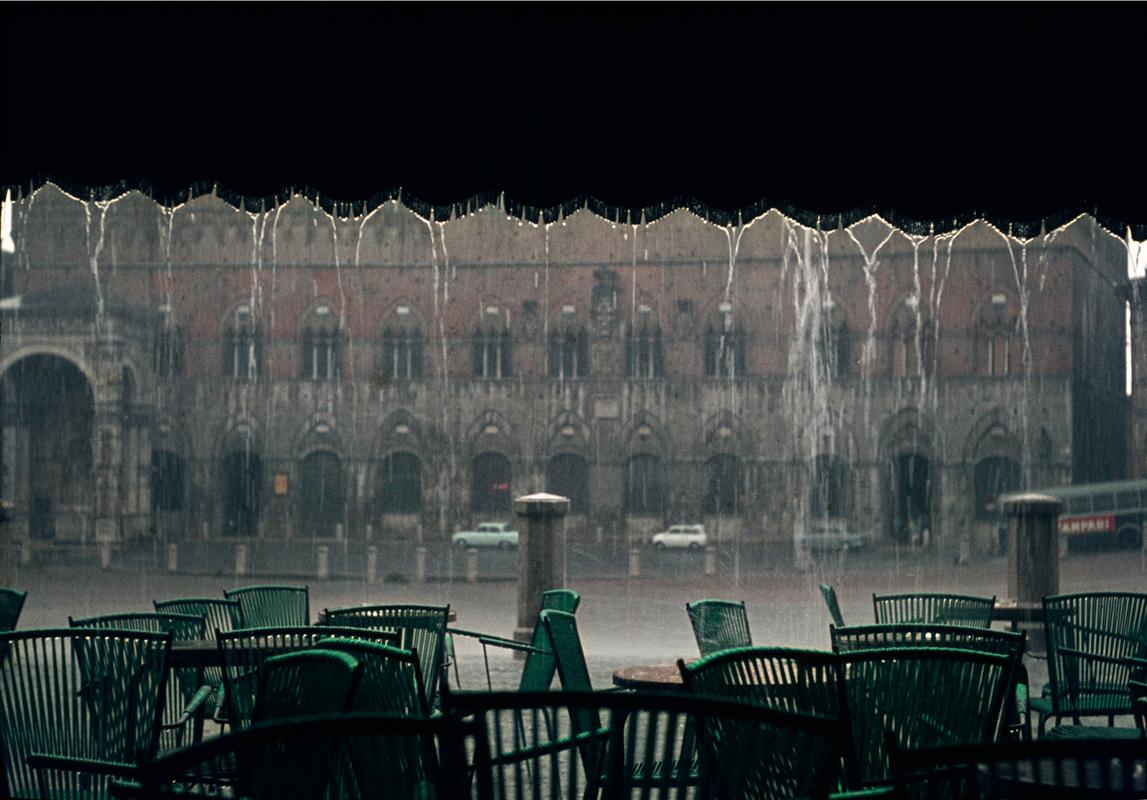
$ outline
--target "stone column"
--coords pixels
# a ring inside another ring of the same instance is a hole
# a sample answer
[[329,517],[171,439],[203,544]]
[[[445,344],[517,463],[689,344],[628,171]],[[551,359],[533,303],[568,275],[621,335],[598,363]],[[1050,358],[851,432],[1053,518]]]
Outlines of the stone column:
[[513,638],[526,642],[530,641],[544,590],[565,587],[565,517],[569,510],[570,502],[567,498],[545,493],[538,493],[517,498],[515,502],[516,524],[519,535],[518,563],[517,623]]
[[1057,594],[1059,590],[1059,542],[1058,519],[1063,503],[1058,498],[1035,494],[1023,494],[1005,501],[1004,510],[1008,520],[1008,596],[1022,602],[1039,602],[1044,595]]
[[14,527],[15,506],[4,500],[0,500],[0,586],[12,586],[12,577],[11,562],[13,541],[12,534]]
[[[1127,296],[1131,310],[1131,345],[1132,389],[1130,408],[1129,468],[1127,474],[1131,478],[1147,478],[1147,278],[1136,278],[1127,284]],[[1147,536],[1144,536],[1144,547],[1147,551]]]

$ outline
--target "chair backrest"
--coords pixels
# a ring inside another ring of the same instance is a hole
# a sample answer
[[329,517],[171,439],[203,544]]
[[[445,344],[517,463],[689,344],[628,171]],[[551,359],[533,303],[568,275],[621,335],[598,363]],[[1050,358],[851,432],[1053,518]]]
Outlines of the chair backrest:
[[705,656],[720,650],[736,647],[751,646],[752,642],[744,601],[737,602],[724,600],[707,599],[687,603],[686,608],[701,656]]
[[873,595],[875,622],[879,624],[902,623],[926,623],[964,625],[973,627],[988,628],[991,624],[991,617],[995,602],[995,596],[988,597],[943,593],[910,593],[894,595]]
[[402,649],[418,652],[429,705],[433,707],[443,677],[444,649],[449,606],[416,605],[410,604],[388,604],[331,609],[326,612],[327,625],[399,631],[400,635],[398,646]]
[[[42,794],[41,777],[25,761],[31,754],[136,764],[154,754],[158,745],[171,634],[85,629],[16,631],[0,634],[0,649],[6,654],[0,664],[0,746],[3,750],[3,768],[0,781],[0,795],[32,797]],[[107,777],[90,778],[64,772],[52,776],[61,796],[86,786],[96,798],[106,793]]]
[[904,799],[960,800],[964,798],[1037,797],[1093,797],[1134,799],[1143,797],[1147,789],[1147,742],[1131,739],[1043,739],[905,749],[892,741],[889,746],[897,796]]
[[1147,740],[1147,672],[1143,672],[1140,677],[1129,680],[1128,685],[1134,718],[1137,726]]
[[[446,800],[465,797],[490,800],[485,732],[479,721],[465,721],[449,717],[426,719],[350,713],[260,723],[157,758],[141,769],[141,795],[146,798],[187,797],[186,776],[237,776],[237,795],[257,800],[288,798],[392,798],[396,800]],[[476,768],[472,777],[466,768],[466,750],[473,752]]]
[[259,669],[268,658],[283,654],[315,647],[320,639],[333,636],[363,639],[392,644],[397,640],[394,631],[375,631],[359,628],[327,626],[285,626],[250,629],[242,629],[219,633],[217,637],[229,720],[233,727],[240,728],[250,724],[257,694]]
[[317,646],[324,649],[347,653],[357,659],[362,667],[362,673],[349,710],[353,712],[394,714],[404,716],[426,716],[430,713],[417,654],[385,644],[357,639],[338,637],[319,639]]
[[592,691],[592,684],[577,625],[576,616],[571,613],[547,609],[540,612],[540,621],[545,628],[548,640],[548,647],[556,662],[556,667],[562,688],[566,691]]
[[0,632],[7,632],[15,629],[26,599],[27,592],[4,587],[0,587]]
[[1043,600],[1047,644],[1050,697],[1054,714],[1127,714],[1131,712],[1130,696],[1126,690],[1128,680],[1133,677],[1134,659],[1147,659],[1147,594],[1130,592],[1092,592],[1047,596]]
[[[608,798],[739,797],[824,797],[832,779],[840,726],[837,719],[788,712],[709,697],[701,698],[679,693],[479,692],[445,693],[444,706],[447,712],[483,722],[491,749],[491,783],[496,797],[528,799],[598,797]],[[582,720],[595,720],[595,727],[583,727]]]
[[309,605],[309,588],[305,586],[260,585],[239,588],[225,591],[224,597],[239,601],[243,626],[249,628],[279,626],[303,626],[311,624]]
[[562,611],[575,614],[580,604],[580,596],[578,592],[568,589],[553,589],[543,592],[542,597],[541,609]]
[[862,650],[840,653],[843,686],[861,786],[890,780],[886,732],[892,730],[898,743],[905,748],[991,741],[997,731],[1012,660],[1008,655],[953,649],[915,647]]
[[[240,607],[238,601],[215,598],[181,598],[162,601],[154,601],[153,605],[157,612],[193,615],[202,617],[205,621],[206,639],[215,638],[216,631],[229,631],[243,627]],[[213,666],[203,669],[203,679],[207,684],[217,687],[221,685],[223,680],[221,668]]]
[[316,648],[270,657],[262,664],[259,671],[259,685],[252,716],[252,723],[297,717],[344,712],[348,710],[363,669],[356,658],[346,653]]
[[845,623],[838,602],[834,587],[828,584],[820,583],[819,588],[834,624],[838,627],[844,627]]

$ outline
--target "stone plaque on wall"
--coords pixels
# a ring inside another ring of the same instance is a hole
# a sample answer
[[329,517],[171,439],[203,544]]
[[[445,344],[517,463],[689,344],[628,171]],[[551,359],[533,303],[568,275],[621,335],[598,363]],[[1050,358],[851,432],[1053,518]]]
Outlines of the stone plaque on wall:
[[600,398],[595,400],[594,405],[594,416],[598,419],[617,419],[620,415],[619,403],[617,399],[611,398]]

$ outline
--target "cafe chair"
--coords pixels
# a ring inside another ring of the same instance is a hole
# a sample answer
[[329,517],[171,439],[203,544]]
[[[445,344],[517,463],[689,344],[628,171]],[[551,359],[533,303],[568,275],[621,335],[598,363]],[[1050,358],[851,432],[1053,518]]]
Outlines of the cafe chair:
[[1109,800],[1130,800],[1147,796],[1147,740],[1047,740],[964,744],[936,747],[907,748],[889,736],[889,753],[898,797],[907,800],[953,800],[976,799],[1094,797]]
[[[230,631],[244,626],[239,601],[215,598],[179,598],[152,602],[156,612],[193,615],[202,617],[205,621],[206,639],[215,638],[217,631]],[[205,668],[203,674],[204,683],[212,687],[214,691],[208,702],[208,711],[216,722],[222,725],[228,723],[224,712],[226,705],[221,667],[211,666]]]
[[[172,670],[168,678],[161,729],[160,750],[169,750],[202,739],[203,721],[208,702],[214,694],[214,688],[203,683],[201,669],[181,668]],[[108,630],[125,630],[156,633],[172,632],[173,642],[205,640],[204,619],[198,616],[147,612],[133,612],[80,618],[69,617],[69,627]]]
[[[1130,716],[1133,711],[1127,684],[1147,662],[1147,594],[1128,592],[1092,592],[1047,596],[1043,600],[1048,659],[1048,683],[1039,697],[1032,697],[1031,706],[1040,716],[1039,735],[1088,738],[1128,736],[1128,729],[1114,726],[1116,718]],[[1082,725],[1083,717],[1107,717],[1108,726]],[[1047,731],[1047,722],[1055,719],[1055,726]],[[1070,719],[1074,725],[1063,725],[1064,719]]]
[[239,601],[242,626],[248,628],[278,626],[303,626],[311,624],[309,605],[309,587],[265,585],[238,588],[224,591],[225,598]]
[[[234,796],[252,800],[382,798],[390,800],[445,800],[452,798],[492,799],[486,762],[487,745],[480,723],[444,717],[429,719],[375,714],[341,713],[257,723],[158,758],[142,767],[139,791],[130,795],[151,798],[198,796]],[[467,771],[467,763],[478,766]]]
[[425,680],[428,705],[432,708],[436,706],[439,687],[444,682],[445,642],[449,605],[441,606],[409,604],[389,604],[350,607],[326,610],[324,617],[326,625],[398,631],[400,638],[397,645],[403,649],[418,652],[420,665]]
[[270,657],[260,666],[258,687],[251,719],[252,724],[274,720],[348,711],[362,672],[362,667],[357,659],[346,653],[323,649],[315,648]]
[[752,641],[744,602],[710,599],[688,602],[686,608],[701,656],[705,656],[720,650],[751,645]]
[[15,630],[27,596],[26,592],[0,586],[0,632]]
[[1001,731],[1031,739],[1031,728],[1028,701],[1029,692],[1027,672],[1022,659],[1025,650],[1026,632],[1016,632],[952,625],[926,624],[890,624],[841,627],[829,626],[833,651],[838,653],[877,648],[918,646],[961,649],[1004,654],[1011,658],[1009,702],[1005,706]]
[[[482,645],[487,686],[487,690],[493,690],[489,666],[488,647],[492,646],[507,650],[526,653],[518,687],[518,691],[543,691],[550,688],[556,673],[556,662],[549,650],[547,636],[539,612],[538,617],[529,643],[478,632],[455,628],[448,628],[448,634],[476,639]],[[541,610],[555,610],[575,614],[580,604],[580,595],[575,591],[567,589],[556,589],[543,592]],[[457,659],[455,659],[455,673],[456,683],[461,689],[461,682],[458,674]]]
[[834,587],[828,584],[820,583],[819,588],[834,625],[838,627],[844,627],[845,623],[838,602]]
[[379,641],[389,644],[396,643],[397,635],[392,631],[373,631],[364,629],[328,626],[296,626],[243,629],[219,633],[216,640],[219,652],[228,720],[234,728],[245,728],[252,722],[258,687],[259,669],[267,659],[279,655],[314,648],[321,639],[331,637],[345,637]]
[[316,645],[324,649],[345,653],[357,659],[362,667],[362,672],[349,711],[368,713],[385,713],[406,716],[430,716],[417,653],[382,643],[350,638],[321,638]]
[[946,593],[911,593],[892,595],[873,595],[873,600],[876,624],[907,623],[927,623],[961,625],[984,628],[989,628],[996,598]]
[[167,657],[172,641],[170,632],[158,633],[74,628],[70,629],[14,631],[0,634],[0,648],[5,654],[0,664],[0,746],[3,768],[0,774],[0,797],[106,798],[112,777],[130,780],[137,775],[140,764],[153,757],[158,749],[162,708],[167,678]]

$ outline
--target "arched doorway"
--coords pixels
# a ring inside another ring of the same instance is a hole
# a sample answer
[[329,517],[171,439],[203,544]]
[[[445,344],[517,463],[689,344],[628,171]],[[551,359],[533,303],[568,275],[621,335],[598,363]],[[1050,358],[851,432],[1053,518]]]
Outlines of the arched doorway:
[[223,534],[229,536],[257,536],[260,511],[262,468],[260,455],[249,447],[229,451],[224,457],[221,470],[223,505]]
[[336,526],[343,522],[345,499],[343,489],[341,462],[337,455],[328,451],[316,451],[307,455],[302,461],[300,467],[299,516],[301,535],[313,538],[334,538],[337,533]]
[[17,506],[27,510],[29,536],[38,539],[54,538],[65,520],[83,529],[92,511],[94,478],[94,395],[86,376],[73,363],[60,356],[41,354],[27,357],[13,364],[3,375],[3,407],[4,447],[14,449],[3,454],[4,462],[10,465],[11,496]]
[[587,514],[589,509],[588,467],[585,459],[576,454],[564,453],[553,457],[546,463],[545,491],[569,498],[571,514]]
[[707,514],[726,516],[734,516],[739,512],[740,494],[740,464],[736,456],[729,454],[717,454],[708,459],[705,465],[706,487],[703,504],[703,511]]
[[422,467],[420,458],[415,454],[407,452],[395,452],[385,455],[379,467],[376,485],[376,498],[381,512],[385,514],[415,514],[420,512],[422,507],[421,486],[421,477]]
[[638,454],[629,458],[626,465],[625,486],[625,505],[627,514],[637,516],[662,516],[664,512],[664,497],[661,461],[658,456],[650,454]]
[[920,453],[902,453],[895,456],[890,464],[891,535],[895,541],[906,544],[923,541],[923,532],[932,530],[932,481],[930,460]]
[[152,510],[156,512],[173,512],[182,511],[184,507],[185,481],[185,464],[183,458],[170,450],[153,450],[151,456],[151,490]]
[[512,477],[511,463],[508,458],[500,453],[488,452],[479,455],[473,460],[472,469],[471,512],[486,514],[509,514],[512,509],[511,481]]

